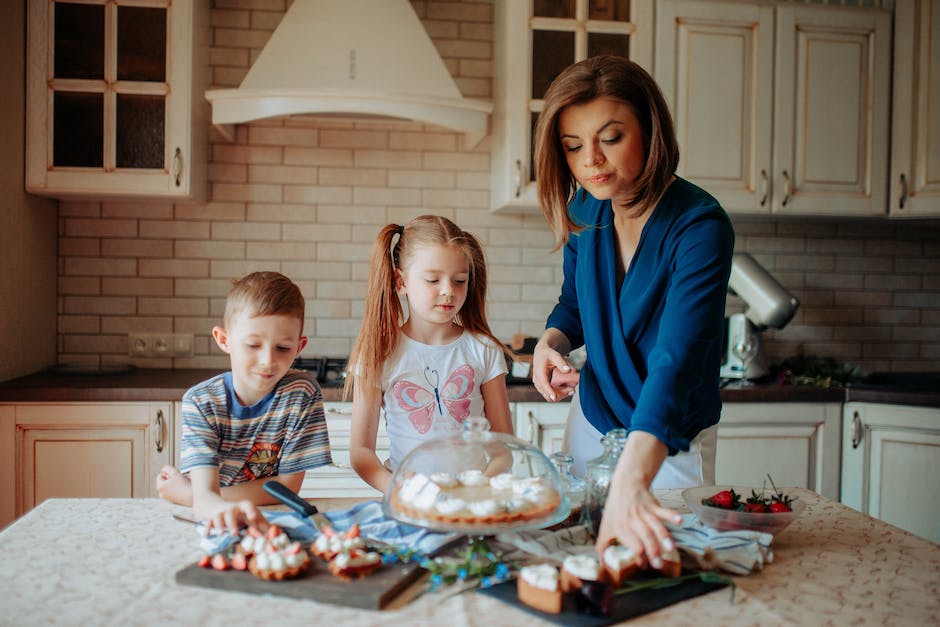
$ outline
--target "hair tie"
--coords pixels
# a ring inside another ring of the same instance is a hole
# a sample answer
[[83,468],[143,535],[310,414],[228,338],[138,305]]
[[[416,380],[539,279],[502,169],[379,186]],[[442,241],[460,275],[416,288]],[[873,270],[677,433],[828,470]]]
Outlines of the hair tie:
[[399,236],[402,236],[404,232],[404,225],[399,225],[396,231]]

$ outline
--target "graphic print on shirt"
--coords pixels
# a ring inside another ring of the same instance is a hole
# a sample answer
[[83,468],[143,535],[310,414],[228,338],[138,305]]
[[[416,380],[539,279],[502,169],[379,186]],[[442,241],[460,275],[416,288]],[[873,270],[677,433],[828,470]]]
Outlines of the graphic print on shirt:
[[272,442],[256,442],[249,453],[246,463],[241,472],[244,477],[249,480],[253,480],[269,476],[276,474],[276,465],[280,449],[280,445]]
[[391,389],[400,408],[408,412],[408,417],[418,433],[425,434],[430,430],[435,410],[443,417],[445,408],[451,417],[460,424],[469,416],[471,401],[469,397],[474,387],[474,370],[469,364],[463,364],[454,370],[441,387],[440,376],[437,370],[426,367],[424,373],[425,385],[407,380],[396,381]]

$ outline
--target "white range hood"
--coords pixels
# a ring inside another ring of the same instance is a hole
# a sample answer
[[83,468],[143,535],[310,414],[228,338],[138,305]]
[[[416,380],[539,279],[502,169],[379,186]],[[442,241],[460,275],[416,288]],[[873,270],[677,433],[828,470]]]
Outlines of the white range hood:
[[272,117],[316,114],[394,117],[440,126],[465,133],[470,148],[487,134],[487,119],[493,103],[464,98],[408,0],[294,0],[239,88],[210,90],[205,93],[212,106],[212,121],[229,140],[235,138],[233,125]]

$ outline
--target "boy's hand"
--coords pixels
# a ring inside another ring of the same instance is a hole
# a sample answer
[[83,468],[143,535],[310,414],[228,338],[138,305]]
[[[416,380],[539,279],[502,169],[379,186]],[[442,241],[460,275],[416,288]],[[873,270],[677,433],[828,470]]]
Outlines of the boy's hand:
[[263,532],[267,529],[268,523],[258,508],[248,500],[234,502],[226,502],[220,505],[213,514],[208,517],[206,530],[207,534],[214,529],[238,536],[241,527],[252,526]]

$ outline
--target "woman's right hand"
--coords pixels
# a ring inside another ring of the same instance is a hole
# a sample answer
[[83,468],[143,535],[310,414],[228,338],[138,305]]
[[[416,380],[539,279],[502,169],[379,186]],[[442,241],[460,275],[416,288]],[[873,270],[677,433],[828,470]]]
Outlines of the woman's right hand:
[[563,356],[561,350],[567,351],[570,344],[566,336],[556,329],[551,328],[546,330],[542,337],[536,345],[533,352],[533,365],[532,380],[537,391],[548,401],[557,401],[572,395],[579,380],[579,375]]

